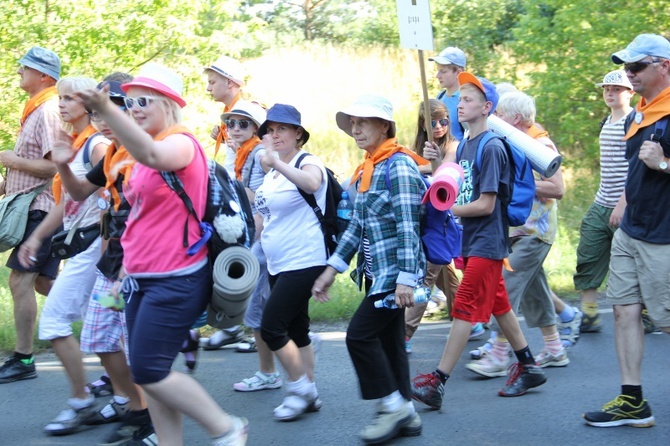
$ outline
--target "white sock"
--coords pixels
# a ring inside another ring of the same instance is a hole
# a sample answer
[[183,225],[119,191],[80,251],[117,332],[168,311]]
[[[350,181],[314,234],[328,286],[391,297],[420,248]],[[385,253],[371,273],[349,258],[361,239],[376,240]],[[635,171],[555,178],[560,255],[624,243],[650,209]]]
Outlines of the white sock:
[[313,388],[315,392],[315,387],[314,383],[310,382],[306,374],[305,374],[296,381],[286,381],[286,388],[289,393],[294,393],[300,395],[308,395]]
[[94,397],[91,397],[86,399],[74,398],[69,398],[68,401],[68,405],[72,407],[73,409],[78,410],[91,406],[94,403],[95,399]]
[[406,401],[402,396],[398,390],[397,390],[382,398],[381,399],[381,403],[385,410],[392,412],[399,410]]
[[122,405],[126,404],[131,400],[127,397],[115,395],[114,395],[113,399],[117,404]]

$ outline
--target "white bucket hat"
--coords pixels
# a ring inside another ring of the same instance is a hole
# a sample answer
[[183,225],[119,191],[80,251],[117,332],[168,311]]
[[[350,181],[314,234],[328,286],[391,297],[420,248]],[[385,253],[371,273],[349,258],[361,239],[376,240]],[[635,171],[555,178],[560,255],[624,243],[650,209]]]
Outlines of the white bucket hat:
[[183,82],[180,76],[170,69],[161,65],[154,63],[147,63],[141,69],[136,77],[131,81],[121,85],[122,90],[127,93],[132,86],[149,88],[155,90],[173,100],[182,108],[187,104],[182,97],[183,91]]
[[594,84],[598,87],[603,87],[608,85],[621,86],[633,90],[633,87],[628,78],[624,70],[615,70],[610,72],[605,75],[602,82]]
[[245,71],[241,63],[237,60],[228,56],[221,56],[211,65],[203,69],[206,71],[211,70],[233,81],[241,87],[244,87],[245,83]]
[[238,100],[235,104],[233,109],[229,112],[223,113],[221,116],[221,120],[223,121],[232,115],[240,115],[248,117],[260,128],[261,124],[266,121],[266,111],[261,106],[256,103],[244,100]]
[[355,101],[353,105],[341,111],[336,114],[336,120],[338,127],[350,136],[353,136],[350,121],[350,117],[372,117],[384,120],[390,122],[389,135],[390,139],[396,135],[396,124],[392,117],[393,111],[393,107],[390,101],[385,97],[374,95],[362,95]]

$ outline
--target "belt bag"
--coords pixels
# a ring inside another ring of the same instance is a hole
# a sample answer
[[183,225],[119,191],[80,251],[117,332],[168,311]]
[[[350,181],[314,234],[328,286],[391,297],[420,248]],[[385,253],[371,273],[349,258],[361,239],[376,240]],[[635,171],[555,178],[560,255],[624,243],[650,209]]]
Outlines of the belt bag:
[[36,196],[40,194],[52,182],[49,182],[29,192],[7,196],[0,200],[0,253],[15,247],[21,243],[23,239],[27,225],[29,209]]
[[62,259],[68,259],[88,249],[91,245],[100,235],[100,224],[96,223],[85,227],[81,227],[73,226],[70,230],[62,231],[54,235],[51,240],[51,256]]

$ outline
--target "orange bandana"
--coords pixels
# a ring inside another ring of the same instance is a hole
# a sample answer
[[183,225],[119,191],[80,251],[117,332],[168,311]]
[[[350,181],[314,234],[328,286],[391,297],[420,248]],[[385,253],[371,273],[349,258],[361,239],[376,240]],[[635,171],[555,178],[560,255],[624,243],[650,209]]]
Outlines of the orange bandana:
[[[220,130],[216,140],[215,150],[214,159],[218,153],[221,144],[228,139],[227,126],[222,122],[219,128]],[[236,103],[241,97],[240,92],[233,98],[232,102],[224,107],[223,113],[227,113],[230,112]]]
[[107,180],[105,187],[109,192],[112,198],[112,202],[115,210],[118,211],[121,203],[121,198],[119,193],[114,184],[120,173],[124,176],[124,184],[126,184],[136,160],[130,154],[123,145],[117,149],[113,142],[107,149],[103,164],[103,169]]
[[234,167],[237,180],[242,180],[242,171],[243,167],[246,162],[249,155],[252,151],[261,141],[257,136],[253,136],[253,137],[244,142],[238,149],[236,155]]
[[542,137],[549,137],[549,135],[547,131],[541,129],[534,124],[533,124],[527,132],[528,135],[535,139],[538,139]]
[[376,148],[372,154],[366,152],[364,162],[356,168],[352,177],[350,184],[353,184],[359,177],[361,180],[358,191],[365,192],[369,190],[372,176],[374,170],[374,166],[380,162],[389,158],[396,152],[401,152],[413,158],[418,165],[427,165],[429,162],[415,153],[397,144],[397,139],[393,138],[389,138]]
[[58,96],[58,92],[55,86],[49,87],[43,90],[39,93],[28,100],[25,105],[23,111],[20,121],[21,127],[25,122],[29,115],[45,102],[50,99]]
[[[83,147],[85,143],[92,135],[96,133],[96,130],[89,124],[79,135],[73,134],[74,140],[72,147],[75,154]],[[62,181],[60,176],[57,172],[53,179],[52,188],[55,204],[59,204],[62,197]]]
[[[667,87],[651,101],[647,103],[645,98],[641,98],[635,109],[634,113],[634,118],[628,131],[623,139],[626,140],[632,137],[639,129],[653,124],[665,116],[670,115],[670,87]],[[642,117],[640,123],[636,122],[638,116]]]

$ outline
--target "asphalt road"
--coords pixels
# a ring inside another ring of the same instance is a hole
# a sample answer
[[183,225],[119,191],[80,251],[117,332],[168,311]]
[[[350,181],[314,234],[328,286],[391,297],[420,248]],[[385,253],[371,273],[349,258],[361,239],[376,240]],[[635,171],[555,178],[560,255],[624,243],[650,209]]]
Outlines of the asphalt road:
[[[670,445],[670,387],[667,380],[670,367],[670,338],[660,334],[647,334],[643,370],[644,391],[656,419],[656,426],[646,429],[625,427],[602,429],[586,426],[581,419],[582,412],[596,409],[619,393],[619,374],[613,342],[613,319],[610,311],[603,314],[604,330],[598,334],[586,334],[569,353],[571,363],[565,368],[547,368],[548,383],[519,398],[497,397],[497,390],[504,384],[504,378],[482,379],[463,367],[468,359],[466,350],[446,386],[446,399],[441,411],[433,411],[417,403],[424,425],[421,437],[396,439],[388,444],[421,446],[436,445],[641,445]],[[231,384],[253,374],[257,369],[257,355],[238,353],[231,348],[210,352],[201,351],[196,376],[226,410],[250,419],[249,445],[301,446],[306,445],[330,446],[361,445],[356,433],[372,419],[375,404],[360,399],[356,377],[346,350],[343,332],[324,332],[322,349],[317,358],[317,385],[324,404],[321,411],[294,422],[283,423],[272,420],[272,409],[281,403],[283,390],[275,390],[247,393],[234,392]],[[47,437],[41,428],[61,410],[68,395],[68,385],[60,364],[53,355],[45,354],[37,358],[38,379],[0,385],[0,445],[94,445],[111,426],[90,427],[70,436]],[[449,325],[444,323],[426,323],[421,326],[413,341],[414,353],[409,357],[412,374],[434,370],[442,352]],[[191,420],[185,420],[185,445],[208,445],[207,435]],[[539,330],[529,331],[521,322],[532,349],[536,355],[541,347]],[[93,356],[86,360],[91,381],[99,376],[102,368]],[[469,342],[468,350],[482,344],[481,340]],[[183,358],[179,357],[174,367],[183,368]]]

